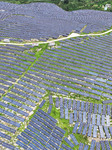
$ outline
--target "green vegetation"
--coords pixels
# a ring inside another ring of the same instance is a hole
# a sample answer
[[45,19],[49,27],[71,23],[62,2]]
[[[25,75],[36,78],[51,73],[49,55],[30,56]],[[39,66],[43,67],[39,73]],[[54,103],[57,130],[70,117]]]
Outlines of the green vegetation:
[[[53,3],[57,5],[65,10],[70,11],[81,9],[91,9],[100,10],[104,10],[104,6],[107,4],[111,4],[112,5],[112,1],[110,0],[104,1],[106,0],[16,0],[18,1],[12,0],[0,0],[0,1],[4,1],[13,3],[20,4],[26,3],[27,5],[27,3],[36,2],[44,2]],[[112,7],[109,9],[108,10],[108,11],[112,11]]]

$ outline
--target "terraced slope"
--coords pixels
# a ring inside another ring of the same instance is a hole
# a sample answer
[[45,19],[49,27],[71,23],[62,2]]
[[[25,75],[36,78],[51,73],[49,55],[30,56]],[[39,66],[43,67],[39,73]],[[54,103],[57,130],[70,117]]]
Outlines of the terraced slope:
[[66,36],[74,30],[74,31],[79,33],[83,27],[85,33],[102,31],[105,30],[110,29],[112,25],[112,21],[111,12],[98,11],[92,10],[81,10],[70,12],[65,11],[53,4],[43,3],[38,3],[24,4],[20,5],[3,2],[0,2],[0,39],[9,38],[13,41],[17,41],[20,42],[24,39],[25,40],[37,39],[41,40],[45,40],[49,38],[57,38],[61,35]]

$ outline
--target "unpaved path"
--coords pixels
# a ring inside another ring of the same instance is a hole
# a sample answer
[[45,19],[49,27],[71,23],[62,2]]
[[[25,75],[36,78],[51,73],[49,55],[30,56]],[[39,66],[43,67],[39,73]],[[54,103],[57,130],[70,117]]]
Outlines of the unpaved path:
[[43,42],[37,42],[27,43],[27,42],[23,44],[19,43],[5,43],[7,42],[0,43],[0,45],[7,44],[20,45],[21,46],[25,44],[32,45],[34,43],[41,44],[50,43],[58,41],[65,40],[70,38],[79,37],[92,36],[104,35],[108,33],[112,32],[112,29],[109,30],[102,33],[95,34],[89,33],[91,34],[85,34],[81,35],[77,33],[73,33],[66,37],[63,37],[58,39],[54,39],[49,41]]

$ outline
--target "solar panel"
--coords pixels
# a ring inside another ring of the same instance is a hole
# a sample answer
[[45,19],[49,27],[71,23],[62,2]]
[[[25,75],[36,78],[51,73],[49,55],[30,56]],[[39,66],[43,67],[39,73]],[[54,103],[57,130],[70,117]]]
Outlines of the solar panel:
[[52,104],[53,104],[53,102],[52,95],[49,95],[49,103]]
[[68,108],[65,108],[65,119],[68,119]]
[[80,108],[80,101],[77,101],[77,109],[79,112]]
[[81,134],[82,129],[84,124],[82,123],[81,122],[78,130],[77,133],[80,134]]
[[104,131],[106,135],[106,138],[111,138],[109,133],[108,128],[107,126],[104,126]]
[[110,146],[108,141],[105,141],[106,149],[109,150],[110,150]]
[[68,104],[68,109],[70,110],[71,109],[72,101],[73,100],[69,99]]
[[99,126],[100,133],[100,137],[103,138],[105,138],[103,130],[103,127],[101,126]]
[[94,150],[96,141],[94,140],[92,140],[90,148],[90,150]]
[[82,113],[83,112],[79,111],[79,122],[82,122]]
[[84,150],[88,150],[89,146],[85,144],[84,149]]
[[100,141],[102,150],[106,150],[104,141]]
[[69,123],[72,124],[73,124],[73,113],[68,114],[70,115],[69,118]]
[[101,114],[102,112],[102,105],[100,104],[98,104],[98,113]]
[[91,122],[91,113],[88,113],[88,117],[87,115],[88,119],[87,117],[87,123],[90,124]]
[[79,148],[79,150],[82,150],[84,146],[84,144],[82,143],[80,143]]
[[44,99],[39,106],[41,109],[46,101]]
[[84,111],[84,101],[82,101],[81,104],[81,111]]
[[83,123],[86,123],[87,122],[86,117],[86,112],[83,112]]
[[76,133],[77,129],[79,123],[77,122],[76,121],[73,131],[73,133]]
[[98,142],[96,142],[96,150],[100,150],[100,143]]
[[88,130],[88,136],[91,137],[92,131],[92,124],[90,124]]
[[79,144],[76,139],[74,135],[72,134],[70,134],[70,136],[75,145],[78,145]]
[[74,121],[77,121],[77,110],[74,110]]
[[101,122],[104,127],[105,124],[105,116],[103,115],[100,117],[102,118]]
[[110,116],[108,115],[106,115],[106,120],[107,126],[110,126]]
[[49,105],[48,112],[46,113],[50,114],[52,110],[52,105]]
[[56,104],[55,105],[57,109],[59,106],[59,99],[60,98],[56,97]]
[[97,138],[97,128],[96,124],[93,128],[93,137],[96,138]]
[[73,148],[74,146],[74,145],[69,139],[65,137],[64,139],[66,143],[67,142],[69,145],[69,146]]
[[63,107],[60,107],[60,118],[64,118],[64,112]]
[[99,127],[100,123],[100,117],[101,117],[98,113],[97,116],[97,124]]
[[90,103],[86,102],[85,105],[85,111],[88,112],[88,104]]
[[73,104],[72,109],[75,110],[76,108],[76,100],[73,100]]
[[92,124],[95,125],[96,123],[96,114],[93,114],[92,117]]
[[88,124],[85,124],[84,127],[82,134],[85,135],[86,135],[87,129],[88,128]]

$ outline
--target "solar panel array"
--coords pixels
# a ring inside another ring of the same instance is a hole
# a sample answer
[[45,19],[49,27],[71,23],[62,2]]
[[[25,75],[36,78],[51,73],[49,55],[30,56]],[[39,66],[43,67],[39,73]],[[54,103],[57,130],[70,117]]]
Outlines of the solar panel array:
[[42,110],[40,109],[38,109],[36,113],[33,117],[29,123],[29,124],[25,130],[20,134],[22,135],[18,135],[18,141],[16,143],[21,147],[25,149],[45,149],[43,150],[53,149],[51,150],[59,149],[62,141],[62,139],[65,133],[65,131],[57,126],[56,123],[58,122],[54,118],[49,115]]
[[[25,78],[23,81],[22,79],[27,71],[30,67],[34,61],[36,61],[35,53],[26,53],[26,50],[30,52],[30,47],[24,46],[18,46],[9,44],[5,46],[0,46],[0,99],[1,97],[0,104],[0,122],[1,136],[2,138],[0,139],[2,147],[11,148],[9,149],[14,149],[14,146],[12,146],[13,142],[14,141],[10,142],[12,137],[13,137],[17,130],[33,110],[41,97],[44,95],[46,91],[43,88],[36,86],[36,81],[29,82],[28,77],[26,82]],[[3,138],[7,139],[4,143]]]
[[0,38],[3,39],[7,37],[8,38],[12,40],[10,41],[16,41],[21,42],[22,40],[21,39],[29,40],[34,39],[44,40],[50,38],[50,37],[55,38],[59,37],[59,35],[67,36],[72,30],[75,30],[75,32],[80,32],[81,28],[82,29],[86,24],[87,26],[84,31],[84,32],[88,33],[90,32],[101,31],[106,30],[110,28],[112,24],[111,12],[98,11],[94,10],[80,10],[69,12],[63,10],[54,4],[46,3],[40,3],[22,4],[20,5],[3,2],[0,2],[0,32],[1,30]]
[[[61,48],[54,49],[47,49],[38,61],[31,67],[31,71],[28,73],[33,74],[39,77],[46,86],[50,86],[49,90],[53,92],[57,92],[61,94],[66,95],[73,93],[86,97],[95,99],[99,101],[101,97],[105,98],[104,104],[108,103],[112,103],[111,88],[112,90],[111,63],[111,45],[108,40],[112,40],[111,36],[105,36],[103,37],[93,38],[85,41],[84,43],[80,43],[76,44],[76,40],[74,39],[67,40],[63,41],[61,41]],[[96,41],[97,45],[93,45]],[[106,47],[106,52],[105,50]]]

